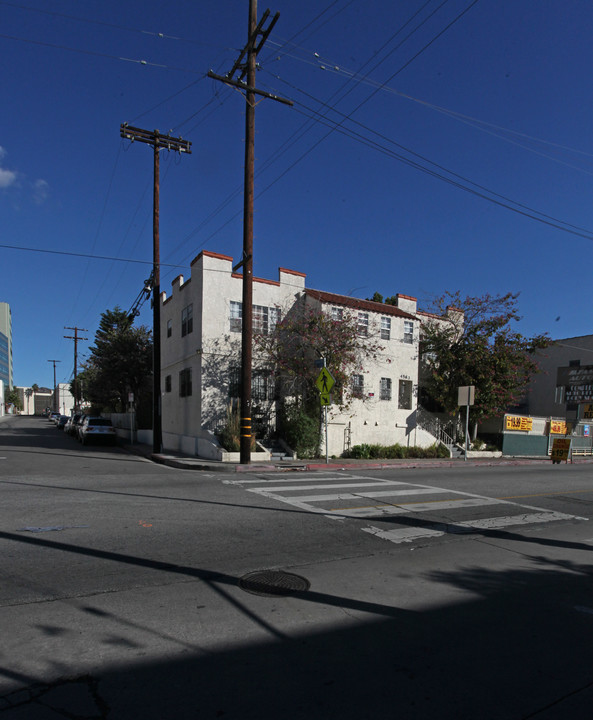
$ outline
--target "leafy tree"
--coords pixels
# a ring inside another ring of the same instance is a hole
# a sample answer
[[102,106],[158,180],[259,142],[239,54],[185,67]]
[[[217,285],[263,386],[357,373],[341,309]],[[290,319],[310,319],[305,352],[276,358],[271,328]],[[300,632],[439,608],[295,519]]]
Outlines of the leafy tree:
[[345,310],[341,319],[336,319],[326,312],[301,303],[291,309],[270,335],[256,334],[255,344],[264,360],[271,368],[276,380],[280,382],[283,396],[291,398],[295,406],[306,409],[308,415],[315,417],[319,415],[319,394],[315,382],[321,369],[315,365],[315,360],[324,359],[336,383],[332,393],[343,409],[348,406],[352,397],[350,386],[351,375],[355,372],[363,372],[365,358],[373,357],[382,349],[373,337],[360,336],[356,315]]
[[500,415],[519,400],[532,375],[539,371],[534,353],[549,346],[552,342],[546,334],[528,338],[515,331],[511,325],[520,319],[517,308],[518,294],[492,295],[488,294],[478,297],[464,297],[457,293],[446,293],[434,301],[431,311],[439,318],[428,319],[423,323],[421,348],[423,384],[427,394],[449,413],[457,413],[458,387],[475,385],[475,405],[470,408],[470,417],[474,423],[483,418]]
[[117,307],[102,314],[100,324],[95,336],[94,345],[90,349],[90,356],[78,377],[78,386],[82,391],[82,397],[96,407],[106,411],[119,412],[125,410],[129,391],[133,393],[137,401],[147,392],[152,372],[152,346],[151,331],[144,326],[136,328],[131,325],[127,313]]
[[21,400],[17,388],[12,388],[5,393],[5,404],[13,404],[18,411],[23,409]]

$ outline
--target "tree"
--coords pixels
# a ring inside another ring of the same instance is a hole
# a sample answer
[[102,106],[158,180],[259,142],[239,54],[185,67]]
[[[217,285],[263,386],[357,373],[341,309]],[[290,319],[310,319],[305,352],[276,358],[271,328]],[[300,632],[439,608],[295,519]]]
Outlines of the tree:
[[132,326],[127,313],[117,307],[102,314],[100,324],[95,336],[94,345],[90,349],[91,354],[78,376],[78,385],[82,390],[82,397],[102,410],[117,412],[124,411],[127,405],[128,393],[132,392],[137,402],[149,385],[152,369],[152,342],[150,330],[143,326],[136,328]]
[[436,317],[427,319],[422,325],[421,366],[424,389],[446,412],[457,413],[458,387],[471,385],[475,386],[475,405],[471,407],[470,416],[474,423],[484,418],[502,415],[519,400],[532,375],[539,371],[534,353],[549,346],[552,342],[546,334],[528,338],[513,330],[512,323],[521,320],[516,306],[519,294],[489,295],[462,298],[461,293],[446,293],[435,300],[431,309]]
[[276,380],[281,383],[284,397],[290,397],[297,406],[319,412],[319,393],[315,383],[321,369],[314,361],[323,359],[335,380],[334,401],[338,400],[343,410],[351,401],[350,379],[353,372],[363,372],[365,358],[374,357],[382,349],[373,337],[363,336],[359,333],[358,321],[355,314],[344,311],[342,317],[335,318],[322,310],[301,303],[291,309],[270,334],[255,334],[255,343],[264,361],[270,368]]
[[8,390],[5,394],[5,405],[13,404],[16,410],[23,410],[22,403],[18,390],[15,388],[13,388]]

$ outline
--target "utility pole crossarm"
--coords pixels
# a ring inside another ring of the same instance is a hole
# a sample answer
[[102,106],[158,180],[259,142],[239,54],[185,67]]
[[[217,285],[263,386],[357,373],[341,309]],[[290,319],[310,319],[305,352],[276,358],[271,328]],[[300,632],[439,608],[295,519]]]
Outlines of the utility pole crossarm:
[[126,123],[120,124],[120,136],[129,140],[143,142],[157,148],[163,148],[181,153],[186,153],[191,154],[191,142],[180,137],[176,139],[169,134],[166,135],[160,134],[158,130],[151,131],[131,126]]
[[230,86],[236,87],[247,92],[250,92],[276,101],[291,106],[295,105],[293,101],[258,89],[254,87],[250,87],[239,80],[235,80],[226,76],[222,76],[217,74],[212,71],[207,72],[208,77],[218,80]]

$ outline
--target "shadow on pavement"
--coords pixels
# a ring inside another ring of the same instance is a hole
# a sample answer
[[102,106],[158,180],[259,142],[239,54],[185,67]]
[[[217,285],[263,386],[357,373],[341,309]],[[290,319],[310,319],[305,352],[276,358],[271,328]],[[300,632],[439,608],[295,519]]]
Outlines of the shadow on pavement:
[[[463,592],[461,601],[415,611],[399,608],[396,594],[391,605],[337,596],[314,588],[288,598],[261,598],[257,613],[246,610],[235,577],[84,548],[77,548],[35,538],[28,542],[147,565],[200,578],[264,632],[269,640],[245,644],[238,636],[234,642],[197,649],[186,647],[166,658],[143,660],[140,644],[135,661],[104,667],[93,675],[77,672],[76,661],[52,683],[42,684],[12,671],[8,657],[1,660],[0,674],[11,687],[0,699],[3,720],[66,718],[142,718],[146,720],[221,718],[237,720],[322,719],[360,720],[369,718],[517,720],[590,719],[593,699],[593,587],[591,565],[527,555],[525,569],[502,570],[468,567],[419,575],[418,582],[438,582]],[[317,629],[312,618],[309,631],[286,631],[275,613],[281,603],[292,603],[305,615],[324,605],[343,610],[331,627]],[[199,646],[204,641],[197,610],[188,610],[186,623],[178,633]],[[59,638],[60,627],[46,630]],[[372,592],[360,588],[367,598]]]

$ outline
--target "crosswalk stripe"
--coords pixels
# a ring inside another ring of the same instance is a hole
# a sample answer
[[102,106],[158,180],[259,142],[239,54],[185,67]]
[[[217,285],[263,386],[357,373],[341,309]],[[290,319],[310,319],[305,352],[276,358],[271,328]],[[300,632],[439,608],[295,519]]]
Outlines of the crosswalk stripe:
[[[402,486],[408,484],[399,482],[359,482],[357,483],[342,483],[338,485],[335,484],[309,485],[305,487],[292,485],[288,486],[283,485],[261,488],[252,488],[248,491],[255,492],[261,489],[270,492],[281,492],[307,490],[328,489],[336,488],[343,489],[341,488],[372,487],[384,487],[392,485]],[[401,494],[409,493],[414,494],[419,491],[416,491],[413,485],[411,490],[404,490],[392,491]],[[444,489],[440,492],[446,492]]]
[[439,502],[417,503],[407,503],[399,505],[383,505],[354,508],[332,508],[329,512],[336,513],[344,516],[361,518],[368,517],[375,517],[379,514],[388,515],[393,515],[413,513],[428,512],[438,510],[463,508],[472,507],[481,507],[491,505],[507,504],[495,499],[487,500],[483,498],[463,498],[463,499]]
[[[363,493],[342,493],[328,494],[324,495],[320,494],[301,496],[279,496],[286,501],[297,500],[303,502],[323,502],[337,500],[350,500],[354,499],[361,500],[365,498],[373,498],[402,496],[412,496],[424,494],[451,493],[447,490],[443,490],[413,489],[411,490],[396,490],[374,491],[367,491]],[[266,488],[266,492],[283,490],[286,488]],[[292,488],[293,491],[301,488]],[[308,490],[314,488],[302,488]],[[463,501],[454,501],[458,503]],[[257,492],[257,489],[252,491]]]
[[413,527],[385,530],[372,526],[365,528],[360,528],[364,531],[385,540],[396,543],[410,542],[421,539],[465,532],[470,533],[474,530],[493,530],[511,526],[550,522],[561,520],[586,520],[587,518],[580,517],[553,511],[547,512],[490,518],[446,524],[442,524],[442,530]]

